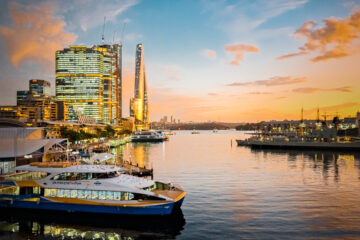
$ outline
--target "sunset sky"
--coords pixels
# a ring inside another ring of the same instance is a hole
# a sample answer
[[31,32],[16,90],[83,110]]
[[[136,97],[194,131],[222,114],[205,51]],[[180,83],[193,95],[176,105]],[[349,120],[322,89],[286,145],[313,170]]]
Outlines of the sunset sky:
[[[129,98],[133,96],[135,49],[137,43],[143,43],[150,100],[150,117],[153,122],[165,115],[172,116],[183,121],[205,121],[254,122],[262,120],[300,119],[300,107],[304,107],[305,118],[315,118],[318,105],[322,113],[334,114],[338,112],[343,117],[355,114],[360,108],[360,0],[265,0],[261,1],[245,0],[232,1],[156,0],[116,0],[100,1],[96,0],[12,1],[2,0],[0,4],[0,84],[0,105],[16,105],[16,90],[28,90],[28,80],[32,78],[44,79],[51,82],[54,95],[55,75],[55,51],[71,45],[92,45],[101,43],[101,35],[104,15],[106,16],[105,41],[111,43],[116,29],[115,42],[123,41],[123,116],[129,116]],[[126,25],[122,40],[121,38],[124,21]]]

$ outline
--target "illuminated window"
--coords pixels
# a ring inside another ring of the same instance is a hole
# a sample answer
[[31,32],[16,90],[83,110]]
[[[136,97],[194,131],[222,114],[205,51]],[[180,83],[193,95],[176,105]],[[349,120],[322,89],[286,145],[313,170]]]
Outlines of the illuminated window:
[[71,198],[77,198],[77,190],[71,190]]
[[104,191],[99,191],[99,199],[101,200],[105,200],[106,198],[106,192]]
[[114,192],[114,200],[121,200],[121,193],[119,192]]
[[85,191],[83,190],[77,190],[77,195],[79,199],[84,199],[85,197]]
[[93,200],[97,200],[99,197],[99,192],[97,191],[92,191],[92,193],[91,197],[92,195],[91,199]]
[[84,193],[84,198],[87,199],[91,199],[91,194],[92,196],[91,191],[92,190],[85,190]]
[[69,198],[71,197],[71,190],[65,189],[64,192],[64,196],[62,197]]
[[114,192],[110,191],[107,191],[107,194],[106,199],[109,200],[114,200]]
[[64,189],[58,189],[57,193],[57,197],[64,197]]

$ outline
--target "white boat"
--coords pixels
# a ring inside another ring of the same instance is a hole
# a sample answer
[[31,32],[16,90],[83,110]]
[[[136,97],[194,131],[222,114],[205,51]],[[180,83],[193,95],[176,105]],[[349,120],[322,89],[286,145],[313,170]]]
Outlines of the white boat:
[[163,132],[149,131],[138,131],[131,135],[131,141],[134,142],[160,142],[164,141],[168,139],[169,138],[162,133]]
[[169,183],[157,182],[155,181],[120,173],[121,169],[113,165],[72,165],[69,163],[39,163],[37,164],[27,165],[16,167],[17,174],[6,177],[0,183],[0,207],[49,210],[73,212],[105,213],[112,214],[139,215],[167,215],[172,213],[176,208],[180,208],[186,194],[182,188]]

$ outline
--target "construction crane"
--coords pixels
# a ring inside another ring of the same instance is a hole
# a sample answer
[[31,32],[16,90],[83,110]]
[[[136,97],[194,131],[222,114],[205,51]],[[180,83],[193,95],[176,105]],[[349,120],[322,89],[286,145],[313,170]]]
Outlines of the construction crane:
[[105,28],[106,16],[104,16],[104,20],[102,32],[102,45],[104,45],[104,32]]

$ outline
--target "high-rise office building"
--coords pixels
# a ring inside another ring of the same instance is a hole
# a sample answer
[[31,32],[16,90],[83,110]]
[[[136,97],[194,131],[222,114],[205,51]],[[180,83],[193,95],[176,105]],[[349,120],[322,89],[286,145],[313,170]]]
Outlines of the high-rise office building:
[[111,45],[101,45],[88,48],[85,46],[72,46],[56,52],[56,98],[67,102],[68,108],[68,113],[69,121],[78,121],[79,116],[86,116],[94,119],[100,123],[117,123],[122,116],[121,103],[122,103],[121,88],[122,83],[121,74],[122,45],[116,44]]
[[144,57],[143,46],[142,44],[138,44],[136,48],[136,52],[135,75],[135,82],[134,97],[130,101],[130,116],[135,118],[135,124],[137,129],[148,129],[150,120],[149,117],[149,113],[148,98],[146,78]]
[[50,82],[44,80],[36,79],[33,79],[29,80],[29,91],[36,97],[45,97],[51,96],[51,93]]

